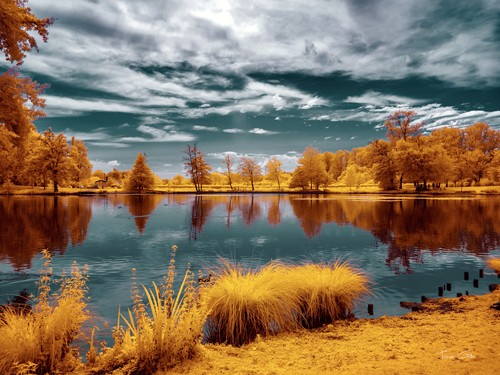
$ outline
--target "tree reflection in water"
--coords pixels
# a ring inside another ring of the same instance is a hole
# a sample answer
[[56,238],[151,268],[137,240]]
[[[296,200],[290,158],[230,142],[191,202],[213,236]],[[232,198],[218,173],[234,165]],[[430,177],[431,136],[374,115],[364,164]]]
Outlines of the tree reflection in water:
[[88,226],[92,215],[91,200],[79,197],[66,197],[48,196],[46,197],[30,197],[1,199],[0,204],[0,218],[2,223],[0,233],[0,261],[8,260],[16,271],[31,267],[32,258],[42,249],[48,249],[54,252],[64,253],[71,241],[72,246],[82,243],[86,240]]
[[166,198],[169,205],[190,205],[190,238],[197,240],[215,209],[222,210],[225,216],[225,225],[228,231],[239,216],[244,226],[250,226],[264,214],[270,226],[291,225],[282,222],[283,210],[291,209],[305,235],[311,239],[320,235],[325,224],[334,223],[339,226],[349,225],[369,231],[383,244],[387,246],[386,264],[397,273],[412,273],[411,264],[422,261],[422,249],[433,253],[443,250],[451,250],[481,254],[486,254],[500,246],[500,199],[431,199],[362,196],[345,198],[333,196],[307,195],[302,196],[258,195],[168,195],[112,195],[104,197],[22,197],[0,199],[0,261],[7,260],[18,270],[30,267],[32,258],[43,248],[63,253],[70,243],[74,246],[85,241],[92,214],[92,204],[110,204],[114,206],[126,206],[133,217],[139,235],[143,234],[150,216]]

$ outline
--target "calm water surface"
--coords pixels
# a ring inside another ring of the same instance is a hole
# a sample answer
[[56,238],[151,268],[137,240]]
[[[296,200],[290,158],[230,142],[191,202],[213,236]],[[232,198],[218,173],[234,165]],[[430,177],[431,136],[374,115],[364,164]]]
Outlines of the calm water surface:
[[[485,294],[489,283],[499,282],[497,276],[487,270],[479,288],[473,288],[472,283],[490,255],[500,256],[500,197],[487,197],[464,199],[367,196],[257,195],[153,195],[149,196],[127,195],[80,197],[0,197],[0,304],[24,288],[35,294],[39,268],[42,262],[39,251],[48,247],[53,253],[54,274],[59,275],[74,262],[89,265],[89,280],[90,308],[97,322],[105,320],[114,325],[119,305],[123,309],[130,306],[131,269],[136,267],[138,282],[148,285],[153,281],[159,282],[167,269],[171,246],[179,247],[176,259],[179,273],[183,273],[188,262],[196,273],[200,269],[205,273],[222,257],[257,266],[274,259],[296,262],[344,259],[365,271],[373,282],[373,296],[366,298],[356,312],[357,317],[366,317],[366,303],[375,304],[375,316],[403,314],[408,311],[398,307],[401,300],[419,301],[421,295],[436,297],[438,286],[452,282],[452,290],[444,295],[454,296],[458,293]],[[471,273],[471,281],[463,281],[464,270]]]

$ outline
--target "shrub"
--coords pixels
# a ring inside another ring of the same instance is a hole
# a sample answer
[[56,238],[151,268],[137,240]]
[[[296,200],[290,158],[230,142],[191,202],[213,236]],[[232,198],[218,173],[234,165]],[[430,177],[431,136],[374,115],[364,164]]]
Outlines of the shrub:
[[368,293],[368,279],[357,270],[351,267],[346,263],[335,262],[331,264],[308,264],[292,268],[290,272],[289,278],[295,280],[300,286],[296,289],[300,299],[300,309],[302,317],[301,324],[308,328],[315,328],[332,322],[337,319],[345,319],[352,312],[355,302],[359,300],[363,295]]
[[[99,356],[95,357],[95,348],[91,345],[92,368],[91,372],[104,373],[120,368],[122,373],[129,374],[148,374],[160,370],[165,370],[195,355],[202,335],[203,325],[206,319],[206,310],[204,306],[198,303],[193,273],[188,268],[178,292],[175,296],[173,287],[175,276],[175,254],[176,246],[174,246],[168,273],[162,286],[158,286],[153,282],[153,289],[148,289],[143,286],[147,301],[146,306],[143,302],[137,287],[133,287],[133,311],[129,310],[127,316],[119,314],[118,323],[114,330],[114,347],[105,349]],[[123,319],[124,325],[120,324]]]
[[259,335],[263,336],[292,330],[301,326],[312,328],[330,323],[336,319],[346,318],[353,308],[355,302],[368,292],[368,279],[355,269],[344,263],[320,264],[310,264],[299,266],[288,266],[277,262],[273,262],[255,270],[250,269],[222,260],[222,266],[216,273],[215,283],[202,288],[200,295],[210,312],[207,320],[206,342],[226,343],[237,346],[245,344],[253,340]]
[[34,373],[41,374],[70,371],[79,363],[77,350],[69,346],[79,334],[83,323],[88,317],[85,300],[86,286],[86,271],[81,272],[75,263],[72,267],[70,276],[62,279],[59,293],[51,295],[51,257],[48,251],[44,249],[43,254],[45,261],[42,270],[38,288],[39,294],[32,312],[21,314],[14,309],[6,309],[0,322],[0,374]]
[[226,343],[237,346],[250,342],[258,335],[268,335],[298,327],[296,316],[298,311],[298,296],[296,290],[296,283],[287,281],[288,266],[274,262],[253,270],[222,260],[222,265],[219,269],[214,284],[202,288],[200,295],[210,312],[207,322],[206,333],[206,342],[213,342]]

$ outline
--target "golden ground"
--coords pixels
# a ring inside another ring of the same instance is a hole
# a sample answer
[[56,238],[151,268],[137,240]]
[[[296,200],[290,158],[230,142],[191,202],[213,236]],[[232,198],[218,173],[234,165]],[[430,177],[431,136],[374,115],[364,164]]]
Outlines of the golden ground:
[[493,303],[500,302],[500,289],[492,293],[482,296],[437,299],[426,302],[424,311],[410,313],[401,317],[383,317],[375,319],[361,319],[348,322],[342,321],[315,331],[302,331],[261,340],[239,348],[221,345],[203,345],[198,357],[171,370],[167,374],[349,374],[454,374],[498,374],[500,367],[500,311],[490,308]]

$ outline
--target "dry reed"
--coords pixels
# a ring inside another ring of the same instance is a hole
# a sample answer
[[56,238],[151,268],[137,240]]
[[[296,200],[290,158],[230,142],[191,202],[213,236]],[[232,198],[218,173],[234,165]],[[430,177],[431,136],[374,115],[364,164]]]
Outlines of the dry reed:
[[[168,272],[163,284],[159,286],[154,283],[151,289],[143,287],[147,302],[145,305],[137,287],[133,287],[133,309],[128,311],[127,315],[119,314],[118,323],[114,330],[114,346],[106,349],[100,355],[92,357],[91,372],[98,373],[108,373],[117,369],[124,374],[146,374],[153,373],[159,370],[165,370],[195,355],[201,339],[203,326],[206,318],[206,309],[198,302],[195,287],[194,275],[188,266],[181,285],[176,294],[173,289],[175,274],[175,252],[178,247],[174,246]],[[91,353],[96,351],[91,344]]]
[[88,318],[85,299],[86,287],[86,273],[73,264],[69,277],[63,277],[58,293],[51,294],[51,278],[52,270],[50,253],[44,249],[43,254],[45,262],[41,271],[41,276],[38,286],[39,293],[32,311],[21,314],[14,309],[6,309],[0,322],[0,374],[41,374],[72,371],[80,362],[77,350],[69,346],[80,333],[83,322]]
[[301,305],[300,308],[302,315],[301,323],[307,328],[316,328],[332,322],[338,319],[346,319],[352,311],[355,303],[364,295],[368,293],[368,279],[357,270],[346,263],[335,262],[333,263],[307,264],[302,266],[298,266],[291,269],[289,277],[299,284],[297,291],[299,295]]

